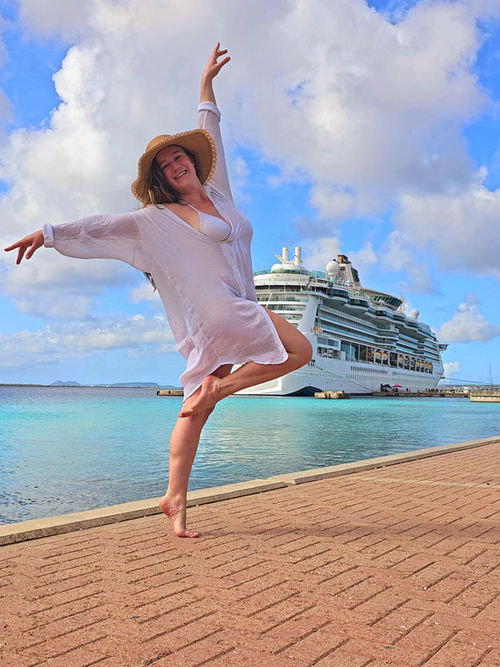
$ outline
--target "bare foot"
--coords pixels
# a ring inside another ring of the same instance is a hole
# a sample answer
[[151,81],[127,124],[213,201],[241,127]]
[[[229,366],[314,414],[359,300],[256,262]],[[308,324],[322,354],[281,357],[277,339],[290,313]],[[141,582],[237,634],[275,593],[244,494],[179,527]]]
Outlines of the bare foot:
[[168,518],[176,535],[179,537],[198,538],[200,534],[197,532],[186,529],[186,506],[182,503],[174,503],[165,495],[159,502],[159,506]]
[[214,407],[217,402],[222,398],[221,387],[222,379],[212,375],[208,375],[203,381],[199,391],[196,392],[185,401],[178,416],[183,417],[194,415]]

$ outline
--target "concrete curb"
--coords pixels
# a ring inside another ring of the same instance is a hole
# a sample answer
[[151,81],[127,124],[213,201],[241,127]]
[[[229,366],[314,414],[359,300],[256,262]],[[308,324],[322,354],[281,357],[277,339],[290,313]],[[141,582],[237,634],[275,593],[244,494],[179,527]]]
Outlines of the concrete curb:
[[[139,501],[136,501],[79,512],[26,521],[0,526],[0,546],[39,538],[46,537],[143,517],[161,513],[158,503],[158,497]],[[250,481],[192,491],[188,493],[187,506],[195,506],[286,487],[285,482],[256,479]]]
[[[410,452],[363,460],[362,461],[274,476],[267,478],[203,489],[189,492],[187,502],[188,507],[196,506],[287,487],[318,480],[366,471],[453,452],[494,444],[500,444],[500,436],[495,437],[418,450]],[[0,546],[46,537],[148,516],[161,513],[157,498],[143,500],[131,502],[80,512],[55,516],[0,526]]]
[[385,467],[402,463],[445,454],[450,452],[454,452],[492,444],[500,443],[500,437],[495,437],[463,442],[391,455],[354,462],[293,473],[269,477],[268,480],[282,481],[288,486],[344,475],[357,473],[372,469]]

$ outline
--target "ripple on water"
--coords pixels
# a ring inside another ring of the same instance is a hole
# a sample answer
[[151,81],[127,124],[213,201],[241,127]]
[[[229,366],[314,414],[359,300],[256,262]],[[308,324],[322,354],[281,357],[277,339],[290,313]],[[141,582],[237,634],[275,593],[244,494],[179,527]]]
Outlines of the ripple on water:
[[[179,397],[157,398],[153,389],[0,387],[0,523],[7,523],[163,495],[168,475],[168,440],[181,404]],[[353,399],[346,401],[323,401],[307,398],[234,397],[219,403],[204,429],[190,482],[190,490],[268,476],[496,435],[500,430],[500,404],[471,403],[465,399]]]

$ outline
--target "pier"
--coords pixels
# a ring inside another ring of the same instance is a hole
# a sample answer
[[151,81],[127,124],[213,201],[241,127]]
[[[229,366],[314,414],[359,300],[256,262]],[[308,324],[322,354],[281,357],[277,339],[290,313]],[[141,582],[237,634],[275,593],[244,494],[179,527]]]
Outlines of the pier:
[[500,538],[500,437],[307,471],[189,493],[189,524],[203,533],[199,540],[175,539],[153,500],[0,527],[0,601],[3,610],[0,631],[0,664],[5,665],[65,664],[74,667],[96,664],[140,667],[147,664],[191,666],[205,664],[249,667],[259,665],[345,666],[380,665],[474,665],[496,667],[500,664],[500,609],[498,593],[498,546]]
[[472,402],[500,402],[500,390],[480,390],[478,391],[470,391],[469,397]]
[[156,392],[157,397],[158,396],[183,396],[184,394],[183,389],[161,389]]
[[385,391],[372,392],[371,396],[378,397],[385,397],[428,398],[466,398],[469,396],[469,392],[456,391],[436,390],[424,392],[400,391],[389,390]]

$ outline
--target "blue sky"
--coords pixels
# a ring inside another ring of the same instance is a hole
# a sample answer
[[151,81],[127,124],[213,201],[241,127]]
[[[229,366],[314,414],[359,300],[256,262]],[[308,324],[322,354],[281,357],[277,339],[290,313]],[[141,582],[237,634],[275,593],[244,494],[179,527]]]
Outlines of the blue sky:
[[[496,2],[394,2],[354,0],[326,4],[311,0],[305,14],[302,3],[252,3],[251,7],[215,1],[217,21],[199,1],[187,1],[175,12],[161,0],[47,1],[0,2],[2,28],[0,120],[2,246],[49,222],[56,223],[100,212],[118,212],[136,207],[128,186],[135,176],[137,158],[152,135],[194,127],[199,75],[213,43],[219,39],[230,50],[232,61],[216,81],[216,93],[222,113],[228,161],[237,202],[254,226],[253,260],[255,270],[270,266],[283,245],[301,245],[306,268],[319,269],[340,249],[353,259],[366,286],[404,296],[450,347],[444,356],[448,374],[469,381],[489,381],[490,361],[494,381],[500,382],[500,315],[498,307],[500,267],[500,133],[499,112],[500,4]],[[13,256],[4,254],[0,261],[0,382],[42,382],[69,379],[84,383],[142,380],[176,385],[185,361],[177,354],[159,302],[150,298],[147,284],[135,270],[115,262],[70,260],[43,248],[27,265],[15,268]]]

